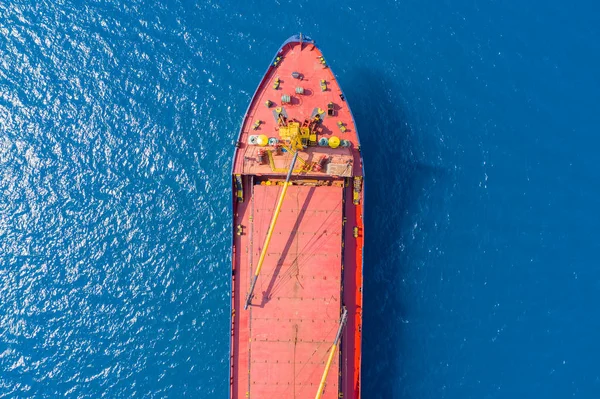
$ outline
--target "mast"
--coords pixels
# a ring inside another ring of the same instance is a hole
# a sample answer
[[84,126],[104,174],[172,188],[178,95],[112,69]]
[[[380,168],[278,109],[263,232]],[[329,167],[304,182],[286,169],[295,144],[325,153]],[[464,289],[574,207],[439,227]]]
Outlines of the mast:
[[287,189],[291,183],[290,180],[293,169],[298,156],[298,151],[296,151],[289,168],[285,182],[269,227],[267,234],[259,259],[258,263],[245,304],[244,308],[246,311],[253,297],[253,292],[265,258],[267,249],[271,239],[282,205]]
[[320,399],[323,393],[325,384],[334,356],[335,352],[343,331],[345,325],[347,320],[347,316],[348,312],[346,307],[344,307],[340,322],[339,328],[332,346],[331,345],[329,356],[326,364],[325,369],[323,374],[316,394],[315,399]]

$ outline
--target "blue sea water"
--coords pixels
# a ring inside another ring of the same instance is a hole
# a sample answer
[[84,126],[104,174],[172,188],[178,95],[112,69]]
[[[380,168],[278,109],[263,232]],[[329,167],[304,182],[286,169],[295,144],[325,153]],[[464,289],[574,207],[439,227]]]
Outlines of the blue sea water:
[[0,2],[0,398],[227,398],[228,391],[230,165],[234,140],[249,100],[275,50],[290,35],[301,31],[317,40],[343,86],[360,131],[367,176],[363,388],[364,398],[600,398],[600,318],[599,199],[600,7],[597,2],[487,0],[346,2],[312,1],[46,1],[16,0]]

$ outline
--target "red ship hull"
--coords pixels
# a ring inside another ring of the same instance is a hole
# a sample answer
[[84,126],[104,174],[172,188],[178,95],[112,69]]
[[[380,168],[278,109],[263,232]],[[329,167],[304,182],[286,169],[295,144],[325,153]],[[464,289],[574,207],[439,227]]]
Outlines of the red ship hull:
[[[230,399],[311,398],[320,391],[321,398],[360,398],[363,265],[363,167],[358,136],[352,114],[334,75],[313,40],[294,35],[283,44],[257,88],[244,119],[236,147],[232,176],[233,202],[232,292]],[[292,151],[279,143],[292,132],[306,132],[305,148],[300,152],[286,192],[281,194],[287,171],[292,163]],[[332,347],[343,309],[348,309],[340,344]],[[268,231],[281,196],[281,211],[270,236]],[[248,309],[244,309],[256,274],[256,287],[250,299]],[[330,371],[323,376],[332,349],[334,353]],[[257,267],[261,254],[265,257],[261,267]],[[284,118],[289,125],[281,125]]]

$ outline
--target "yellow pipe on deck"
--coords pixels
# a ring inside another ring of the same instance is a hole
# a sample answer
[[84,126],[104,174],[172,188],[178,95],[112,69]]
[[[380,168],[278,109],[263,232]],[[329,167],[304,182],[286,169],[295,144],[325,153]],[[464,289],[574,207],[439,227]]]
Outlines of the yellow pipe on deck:
[[343,330],[347,320],[347,316],[348,312],[346,307],[344,307],[340,322],[339,328],[332,346],[330,352],[323,375],[322,376],[315,399],[319,399],[322,397],[324,390],[327,377],[335,354],[337,346],[341,337]]
[[257,268],[255,272],[255,276],[258,276],[261,270],[271,238],[280,212],[287,189],[292,182],[285,182],[281,193],[270,225],[268,230],[266,239],[260,255]]
[[331,348],[331,349],[326,365],[324,373],[323,373],[322,377],[315,399],[320,399],[322,396],[327,377],[334,357],[337,346],[337,345],[338,344],[334,343]]
[[287,189],[291,185],[290,181],[294,166],[298,157],[298,152],[296,151],[290,165],[286,179],[281,193],[272,219],[267,234],[267,236],[260,255],[257,268],[245,303],[244,309],[247,309],[252,299],[256,283],[260,272],[263,265],[266,252],[272,236],[278,216],[280,212]]

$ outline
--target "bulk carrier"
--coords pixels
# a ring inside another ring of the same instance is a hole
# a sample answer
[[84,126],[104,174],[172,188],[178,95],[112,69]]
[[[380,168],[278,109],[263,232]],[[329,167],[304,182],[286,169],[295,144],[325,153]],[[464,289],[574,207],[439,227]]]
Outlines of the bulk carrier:
[[245,116],[236,145],[232,175],[233,204],[232,294],[230,366],[230,399],[360,398],[362,314],[363,221],[364,175],[358,135],[351,111],[337,80],[314,41],[300,34],[290,37],[279,49],[255,92]]

